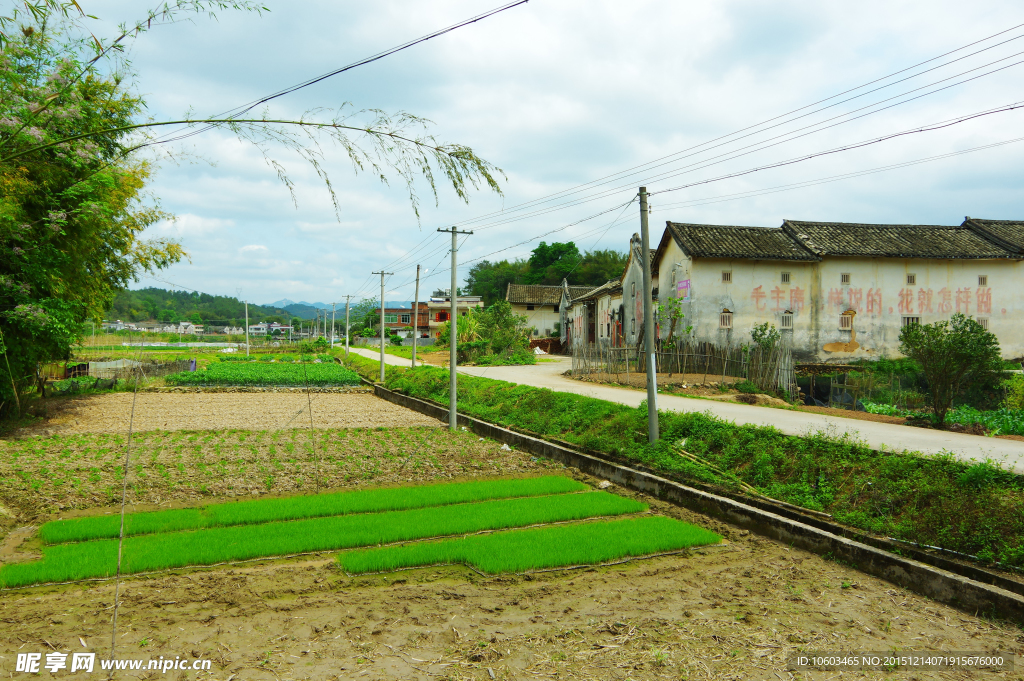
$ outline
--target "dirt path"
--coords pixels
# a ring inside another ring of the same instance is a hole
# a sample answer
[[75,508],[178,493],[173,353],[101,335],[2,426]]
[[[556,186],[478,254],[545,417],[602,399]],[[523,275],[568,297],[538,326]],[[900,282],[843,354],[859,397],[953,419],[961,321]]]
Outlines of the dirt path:
[[[183,657],[212,659],[212,675],[176,672],[178,679],[537,679],[824,679],[839,676],[832,672],[794,676],[786,671],[786,659],[802,650],[950,650],[1024,653],[1024,638],[1019,629],[996,624],[923,599],[837,563],[733,529],[648,498],[655,511],[702,523],[727,535],[725,547],[607,567],[519,576],[481,576],[459,567],[423,569],[354,579],[338,571],[331,555],[131,578],[123,582],[117,642],[119,657]],[[12,672],[15,652],[109,652],[113,583],[103,582],[83,586],[39,588],[0,593],[0,674]],[[899,678],[1019,678],[1019,674],[914,672]]]
[[[312,393],[309,397],[303,392],[230,393],[226,392],[176,393],[139,392],[135,406],[134,427],[135,431],[163,430],[167,431],[230,429],[271,430],[309,427],[308,401],[312,402],[314,428],[437,426],[437,421],[365,393]],[[50,417],[37,425],[14,433],[13,437],[76,433],[127,433],[133,398],[132,393],[111,393],[51,401],[53,409]]]

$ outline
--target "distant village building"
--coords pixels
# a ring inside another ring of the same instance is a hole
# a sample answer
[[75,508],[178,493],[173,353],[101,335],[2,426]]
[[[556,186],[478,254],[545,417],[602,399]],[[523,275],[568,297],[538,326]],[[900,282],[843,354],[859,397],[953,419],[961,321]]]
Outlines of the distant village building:
[[[532,328],[532,335],[549,337],[558,327],[561,334],[564,329],[561,320],[560,308],[563,292],[563,285],[524,285],[508,283],[506,294],[506,299],[515,314],[527,316],[527,326]],[[578,296],[589,291],[592,287],[582,286],[572,286],[569,295]]]
[[[654,281],[662,296],[677,298],[696,339],[722,345],[749,344],[751,328],[768,321],[781,331],[798,361],[869,359],[898,355],[900,329],[906,325],[947,319],[958,311],[972,316],[998,337],[1005,357],[1024,356],[1020,319],[1024,309],[1024,222],[967,219],[959,226],[857,224],[785,220],[780,228],[702,225],[668,222],[654,258]],[[667,324],[661,324],[659,335],[667,334]]]
[[[418,336],[426,337],[430,331],[428,302],[419,301],[415,314],[413,309],[414,303],[395,305],[394,303],[384,308],[384,323],[386,328],[395,329],[408,329],[411,333],[414,327]],[[373,311],[374,319],[379,319],[381,311],[379,307]]]
[[[439,335],[441,326],[450,319],[451,303],[451,296],[430,297],[427,303],[428,313],[428,327],[430,336],[435,338]],[[481,296],[458,296],[456,300],[456,309],[459,316],[466,316],[473,309],[482,309],[484,305]]]

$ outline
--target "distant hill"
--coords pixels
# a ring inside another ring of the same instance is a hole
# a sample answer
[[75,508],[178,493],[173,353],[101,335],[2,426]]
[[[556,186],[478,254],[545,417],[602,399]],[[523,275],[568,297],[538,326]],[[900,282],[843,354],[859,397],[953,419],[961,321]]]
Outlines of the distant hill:
[[[190,319],[196,314],[205,324],[241,326],[245,321],[245,304],[234,297],[213,295],[182,291],[172,291],[149,287],[137,290],[126,290],[119,292],[105,315],[109,319],[120,319],[124,321],[143,321],[157,319],[175,322],[179,320]],[[277,321],[288,323],[294,315],[282,307],[250,304],[248,308],[250,324],[265,321]]]

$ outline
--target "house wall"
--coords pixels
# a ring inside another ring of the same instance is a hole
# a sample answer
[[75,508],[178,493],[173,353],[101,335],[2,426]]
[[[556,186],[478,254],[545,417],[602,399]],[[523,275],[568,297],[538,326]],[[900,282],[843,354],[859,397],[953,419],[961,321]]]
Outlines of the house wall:
[[[695,338],[725,345],[750,343],[752,327],[770,321],[787,336],[799,362],[899,356],[899,334],[905,317],[919,317],[922,324],[947,319],[957,311],[988,320],[989,328],[999,339],[1005,358],[1024,356],[1024,339],[1019,320],[1024,312],[1024,297],[1018,293],[1024,286],[1024,264],[1015,260],[974,260],[886,259],[826,257],[822,262],[793,262],[709,259],[690,260],[672,239],[660,262],[659,280],[660,294],[681,297],[686,290],[680,283],[688,280],[691,302],[682,306],[682,325],[693,324]],[[724,309],[733,311],[733,329],[720,329],[719,316]],[[782,330],[782,316],[787,310],[793,313],[793,330]],[[852,330],[840,330],[840,316],[853,313]],[[732,283],[722,283],[722,271],[732,271]],[[979,286],[978,275],[988,276],[987,286]],[[781,273],[790,272],[790,283],[782,283]],[[908,273],[917,276],[914,285],[907,284]],[[661,337],[667,336],[668,324],[661,324]],[[849,284],[842,284],[841,274],[850,274]]]
[[550,336],[554,330],[556,323],[560,323],[560,313],[557,305],[548,304],[544,305],[534,305],[534,310],[529,310],[527,304],[512,304],[511,307],[514,313],[518,315],[525,315],[527,318],[527,325],[535,329],[534,336]]
[[623,343],[622,331],[623,327],[621,319],[625,312],[622,293],[604,295],[598,298],[596,308],[597,334],[597,343],[605,347],[621,347]]
[[623,341],[629,345],[635,345],[637,341],[644,322],[643,307],[643,281],[642,262],[639,256],[640,246],[639,237],[634,234],[634,240],[631,240],[630,249],[631,254],[622,279],[623,287],[622,297],[623,313]]

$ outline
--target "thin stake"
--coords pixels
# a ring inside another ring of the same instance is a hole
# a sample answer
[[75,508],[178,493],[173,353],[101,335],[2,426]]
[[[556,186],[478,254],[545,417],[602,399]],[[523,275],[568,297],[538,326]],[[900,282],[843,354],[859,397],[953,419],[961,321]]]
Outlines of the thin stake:
[[320,489],[320,482],[318,464],[318,459],[315,442],[315,433],[313,423],[313,417],[311,403],[310,387],[308,380],[308,373],[305,361],[300,361],[303,367],[307,398],[307,409],[309,413],[310,431],[310,441],[314,462],[314,468],[316,492],[319,493]]
[[[140,341],[139,352],[139,365],[136,369],[132,405],[130,416],[124,468],[122,495],[120,514],[120,525],[118,550],[115,581],[115,597],[113,609],[111,647],[110,660],[113,661],[115,652],[116,642],[117,621],[119,606],[119,591],[122,562],[125,521],[125,511],[128,475],[130,471],[130,455],[132,440],[134,415],[138,392],[139,376],[141,372],[141,359],[144,345]],[[112,666],[109,678],[113,677],[113,664]],[[129,343],[133,335],[129,333]]]

